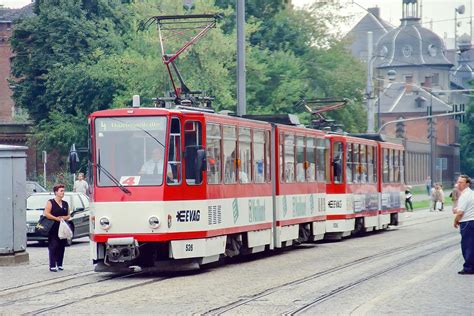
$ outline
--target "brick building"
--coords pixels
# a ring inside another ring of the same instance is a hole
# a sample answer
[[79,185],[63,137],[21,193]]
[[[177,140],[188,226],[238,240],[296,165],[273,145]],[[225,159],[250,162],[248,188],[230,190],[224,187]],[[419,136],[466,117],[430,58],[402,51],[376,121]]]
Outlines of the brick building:
[[37,154],[31,132],[31,124],[23,122],[21,123],[15,121],[15,105],[13,100],[11,87],[9,82],[10,76],[10,61],[12,54],[9,40],[12,34],[12,30],[15,22],[20,18],[28,16],[33,14],[33,3],[22,8],[18,9],[0,8],[0,144],[19,145],[25,145],[29,146],[27,164],[27,174],[31,177],[37,176],[36,170],[41,169],[40,162],[37,158]]
[[10,59],[12,55],[9,39],[11,36],[14,22],[19,19],[33,14],[33,8],[34,4],[33,3],[19,9],[0,8],[0,123],[11,123],[15,114],[14,102],[11,97],[12,93],[8,80],[10,77]]
[[11,51],[10,46],[8,41],[11,35],[12,21],[4,20],[0,20],[0,122],[11,122],[12,120],[14,109],[14,103],[11,97],[12,93],[7,80],[10,76],[10,58],[12,54]]

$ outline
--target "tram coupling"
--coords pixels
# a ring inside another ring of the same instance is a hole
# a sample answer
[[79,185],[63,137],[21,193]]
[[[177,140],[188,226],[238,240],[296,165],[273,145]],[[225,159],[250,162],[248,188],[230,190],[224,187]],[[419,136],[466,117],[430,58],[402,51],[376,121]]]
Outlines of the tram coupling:
[[125,238],[109,238],[106,244],[106,250],[104,260],[104,264],[109,265],[107,264],[114,263],[112,264],[119,263],[130,262],[135,259],[139,256],[139,247],[138,243],[135,239],[131,237]]

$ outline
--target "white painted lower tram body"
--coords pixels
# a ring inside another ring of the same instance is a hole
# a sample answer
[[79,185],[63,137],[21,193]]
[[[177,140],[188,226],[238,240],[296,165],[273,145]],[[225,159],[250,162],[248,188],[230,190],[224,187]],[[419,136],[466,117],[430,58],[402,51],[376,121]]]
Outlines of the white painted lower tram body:
[[[147,257],[154,262],[157,256],[163,261],[174,259],[172,266],[181,261],[187,263],[192,262],[199,265],[217,261],[222,256],[254,253],[270,249],[288,246],[296,242],[322,239],[326,231],[324,205],[324,194],[308,194],[298,195],[277,196],[276,210],[277,218],[273,219],[273,210],[272,197],[219,199],[215,200],[159,202],[97,202],[91,204],[93,241],[91,241],[91,257],[100,267],[99,271],[107,271],[142,264],[142,259]],[[101,225],[106,218],[108,225]],[[151,255],[147,252],[158,252],[160,253]],[[305,232],[301,239],[301,230]]]

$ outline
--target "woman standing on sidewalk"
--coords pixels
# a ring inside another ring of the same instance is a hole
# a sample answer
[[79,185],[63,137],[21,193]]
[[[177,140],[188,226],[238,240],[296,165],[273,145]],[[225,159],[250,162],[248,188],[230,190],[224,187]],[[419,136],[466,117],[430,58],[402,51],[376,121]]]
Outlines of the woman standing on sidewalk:
[[59,225],[62,218],[66,221],[70,219],[69,206],[67,202],[63,201],[65,189],[65,185],[58,184],[53,187],[55,197],[47,201],[43,215],[55,222],[50,231],[48,237],[49,263],[49,268],[51,272],[58,272],[58,270],[63,270],[63,261],[65,249],[67,241],[66,239],[60,239],[58,236]]

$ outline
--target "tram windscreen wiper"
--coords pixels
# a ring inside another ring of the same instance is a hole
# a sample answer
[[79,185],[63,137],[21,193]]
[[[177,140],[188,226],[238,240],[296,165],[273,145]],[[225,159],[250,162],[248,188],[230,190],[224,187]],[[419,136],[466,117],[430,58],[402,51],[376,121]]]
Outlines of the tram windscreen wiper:
[[100,149],[98,152],[98,161],[95,166],[99,168],[99,171],[101,171],[118,187],[125,193],[131,195],[131,191],[129,190],[118,181],[108,170],[101,166],[100,161]]

